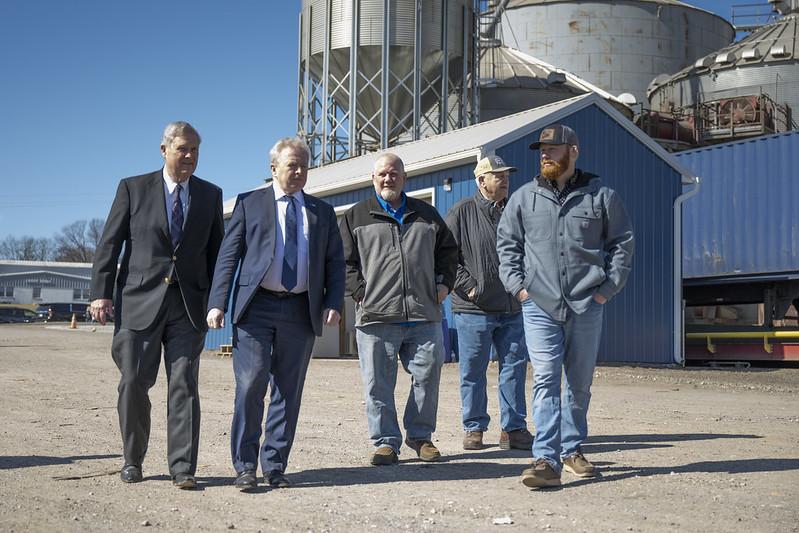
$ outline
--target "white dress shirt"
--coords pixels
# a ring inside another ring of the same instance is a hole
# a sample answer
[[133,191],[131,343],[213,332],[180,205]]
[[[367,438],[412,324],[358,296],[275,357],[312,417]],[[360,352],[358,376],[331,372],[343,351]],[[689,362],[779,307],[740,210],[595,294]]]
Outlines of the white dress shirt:
[[[277,182],[273,181],[273,186],[275,197],[275,208],[277,219],[275,251],[273,259],[260,285],[265,289],[277,292],[283,292],[287,290],[282,284],[282,277],[285,241],[285,221],[287,208],[289,200]],[[303,192],[293,193],[300,214],[297,218],[297,283],[291,292],[300,293],[308,291],[309,237],[307,210],[306,210]]]
[[[171,228],[173,204],[175,200],[175,191],[178,183],[170,177],[167,170],[164,166],[163,171],[163,175],[165,199],[165,203],[167,218],[167,227]],[[184,219],[183,227],[185,227],[185,223],[187,219],[189,204],[189,190],[191,177],[181,184],[182,190],[180,196],[183,209]]]

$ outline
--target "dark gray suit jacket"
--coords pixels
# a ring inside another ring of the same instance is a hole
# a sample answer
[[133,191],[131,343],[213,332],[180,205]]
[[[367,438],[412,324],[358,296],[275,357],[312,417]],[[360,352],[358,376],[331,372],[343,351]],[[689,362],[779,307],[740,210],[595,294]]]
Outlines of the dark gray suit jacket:
[[[271,186],[239,195],[222,244],[215,269],[208,307],[227,311],[233,277],[238,266],[239,272],[233,292],[233,304],[232,323],[237,323],[244,313],[257,290],[273,259],[276,242],[277,217],[274,190]],[[328,203],[303,192],[309,225],[309,247],[308,292],[309,308],[314,334],[322,336],[322,314],[324,309],[332,309],[342,313],[345,280],[343,248],[334,210]]]
[[[224,233],[222,214],[222,192],[220,188],[195,176],[190,177],[190,200],[181,243],[173,250],[166,211],[162,169],[152,173],[128,178],[121,180],[95,254],[92,273],[92,299],[111,299],[115,295],[115,327],[141,331],[152,324],[160,308],[168,287],[167,281],[177,275],[187,313],[195,329],[203,332],[207,330],[205,315],[208,292],[218,252]],[[117,262],[124,244],[124,251],[117,272]]]

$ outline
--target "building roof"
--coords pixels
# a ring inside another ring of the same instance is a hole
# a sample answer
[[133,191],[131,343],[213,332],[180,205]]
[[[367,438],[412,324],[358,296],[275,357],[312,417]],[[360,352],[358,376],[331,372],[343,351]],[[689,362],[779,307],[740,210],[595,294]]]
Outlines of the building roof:
[[[684,178],[684,184],[695,183],[694,174],[636,126],[599,95],[590,93],[474,125],[393,147],[389,149],[352,158],[309,170],[305,192],[319,196],[324,196],[362,188],[370,183],[374,163],[380,154],[388,152],[395,154],[402,159],[409,177],[439,170],[462,164],[474,164],[481,158],[510,143],[589,106],[596,106],[615,120],[633,136],[662,159]],[[236,199],[232,198],[225,202],[224,209],[226,214],[232,212]]]
[[26,266],[44,268],[50,267],[73,268],[92,268],[92,263],[67,262],[45,261],[34,261],[12,260],[0,260],[0,265],[17,266]]
[[29,271],[24,271],[5,273],[0,273],[0,279],[4,279],[14,277],[24,277],[36,275],[39,276],[43,275],[56,276],[66,278],[84,280],[90,280],[91,276],[84,276],[49,270],[33,270]]
[[684,156],[703,152],[716,151],[735,145],[743,144],[770,143],[786,137],[799,136],[799,130],[791,130],[791,131],[738,139],[723,143],[709,145],[679,152],[674,155],[679,159]]

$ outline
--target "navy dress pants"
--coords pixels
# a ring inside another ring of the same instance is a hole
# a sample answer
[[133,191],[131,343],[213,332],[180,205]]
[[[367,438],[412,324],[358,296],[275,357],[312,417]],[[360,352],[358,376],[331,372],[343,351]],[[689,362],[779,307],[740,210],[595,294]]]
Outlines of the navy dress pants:
[[[259,458],[263,473],[285,471],[295,434],[305,378],[315,337],[310,320],[307,293],[281,298],[259,289],[234,329],[233,366],[236,384],[234,412],[231,433],[231,451],[233,464],[237,474],[247,470],[257,471]],[[271,394],[263,433],[264,439],[261,445],[262,427],[267,388]]]

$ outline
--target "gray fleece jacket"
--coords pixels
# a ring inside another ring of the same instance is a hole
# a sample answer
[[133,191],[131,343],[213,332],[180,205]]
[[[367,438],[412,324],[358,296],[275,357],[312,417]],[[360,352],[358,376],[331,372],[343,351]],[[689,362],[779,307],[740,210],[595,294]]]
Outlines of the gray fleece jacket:
[[517,190],[510,198],[501,218],[497,232],[497,250],[500,262],[499,275],[508,292],[516,296],[521,289],[526,289],[532,301],[556,320],[565,321],[570,309],[578,315],[587,309],[595,292],[610,300],[622,289],[631,270],[634,247],[633,227],[621,200],[615,191],[603,185],[597,176],[579,171],[576,187],[561,206],[552,190],[543,183],[543,178],[537,177]]

